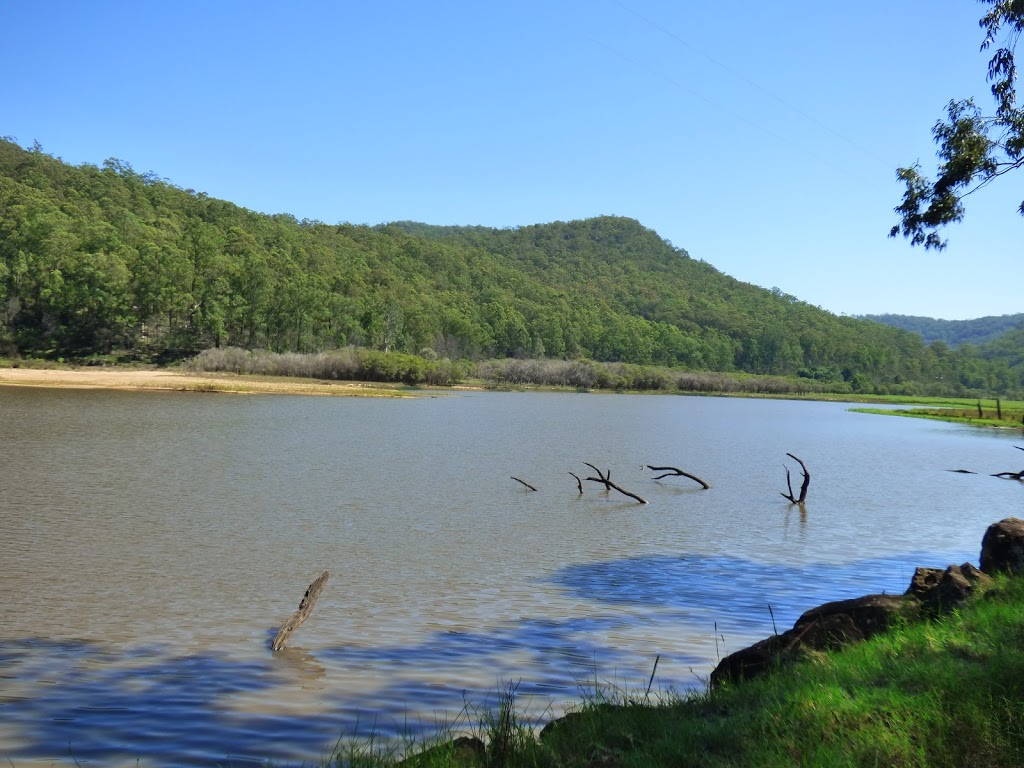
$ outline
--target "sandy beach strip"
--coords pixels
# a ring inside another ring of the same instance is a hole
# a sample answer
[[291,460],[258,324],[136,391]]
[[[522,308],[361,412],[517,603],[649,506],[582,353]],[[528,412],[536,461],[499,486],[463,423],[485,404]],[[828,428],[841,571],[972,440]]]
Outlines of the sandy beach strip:
[[45,369],[45,368],[0,368],[0,386],[12,386],[57,388],[218,392],[240,394],[289,394],[343,396],[408,397],[409,393],[389,386],[365,383],[250,376],[237,376],[229,374],[206,374],[157,369],[110,368],[106,367]]

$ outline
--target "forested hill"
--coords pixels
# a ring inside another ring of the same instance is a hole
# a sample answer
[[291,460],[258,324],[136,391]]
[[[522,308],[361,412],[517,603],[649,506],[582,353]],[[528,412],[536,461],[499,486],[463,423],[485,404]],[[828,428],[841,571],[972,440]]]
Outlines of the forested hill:
[[927,344],[940,341],[954,347],[966,344],[984,344],[992,341],[1011,330],[1024,328],[1024,313],[1010,315],[990,316],[968,320],[945,320],[926,317],[894,314],[866,315],[861,317],[894,327],[918,333]]
[[374,227],[295,220],[294,216],[258,214],[136,171],[121,160],[73,167],[42,152],[0,140],[0,354],[77,357],[104,353],[147,359],[186,354],[217,345],[308,352],[350,345],[449,359],[517,356],[591,359],[708,370],[797,375],[846,382],[858,390],[907,391],[936,388],[999,391],[1020,386],[1020,378],[1001,363],[925,345],[918,335],[869,321],[833,315],[776,290],[769,291],[736,280],[687,255],[635,221],[614,216],[505,229],[430,226],[404,222]]

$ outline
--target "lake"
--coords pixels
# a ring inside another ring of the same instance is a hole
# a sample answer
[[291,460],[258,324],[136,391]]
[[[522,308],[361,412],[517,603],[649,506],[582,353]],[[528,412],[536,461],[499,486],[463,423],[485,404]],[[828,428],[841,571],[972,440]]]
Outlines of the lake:
[[[329,756],[340,738],[418,739],[448,724],[465,731],[511,687],[526,718],[548,720],[595,691],[643,694],[654,671],[652,693],[663,695],[701,685],[719,658],[773,632],[821,602],[875,592],[904,592],[915,566],[976,562],[986,526],[1023,510],[1021,484],[987,476],[1021,466],[1020,435],[935,422],[852,413],[841,403],[672,396],[468,392],[399,400],[0,388],[0,759],[17,765],[239,765],[315,763]],[[310,618],[275,655],[268,645],[311,581],[326,568],[332,575]],[[787,452],[804,459],[812,476],[805,512],[782,498],[788,465],[798,488],[801,473]],[[611,472],[612,481],[650,501],[646,506],[585,480],[582,496],[572,475],[594,476],[586,461]],[[676,466],[711,483],[709,491],[682,477],[656,481],[647,464]]]

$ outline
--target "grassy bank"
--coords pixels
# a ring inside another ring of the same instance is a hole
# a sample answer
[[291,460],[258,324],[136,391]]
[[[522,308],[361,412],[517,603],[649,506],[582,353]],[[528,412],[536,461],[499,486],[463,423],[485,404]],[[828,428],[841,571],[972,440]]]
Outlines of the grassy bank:
[[[514,697],[508,696],[499,711],[483,719],[479,734],[488,747],[475,750],[441,744],[406,763],[419,766],[551,767],[600,766],[696,766],[703,768],[763,768],[801,766],[896,766],[992,768],[1024,764],[1024,580],[1001,580],[989,592],[941,620],[909,625],[838,652],[815,655],[758,680],[651,704],[645,691],[621,695],[618,701],[592,700],[538,735],[516,715]],[[337,762],[369,766],[396,765],[399,756],[355,747],[339,755]]]
[[885,402],[915,404],[925,406],[905,409],[883,409],[861,408],[852,409],[858,412],[939,420],[985,427],[1013,428],[1024,429],[1024,401],[982,400],[947,398],[887,398]]

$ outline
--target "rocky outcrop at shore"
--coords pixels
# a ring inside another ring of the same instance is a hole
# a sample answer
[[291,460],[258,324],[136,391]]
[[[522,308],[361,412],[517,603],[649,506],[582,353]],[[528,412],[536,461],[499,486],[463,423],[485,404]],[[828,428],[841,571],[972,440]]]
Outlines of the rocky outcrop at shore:
[[942,568],[922,567],[917,568],[905,593],[901,595],[873,595],[827,603],[804,613],[789,631],[767,638],[722,659],[709,678],[712,686],[754,678],[782,665],[796,661],[813,651],[834,650],[868,638],[898,623],[934,617],[953,610],[965,600],[990,585],[992,575],[1000,573],[1024,574],[1024,519],[1007,518],[989,527],[983,537],[979,568],[969,563]]

